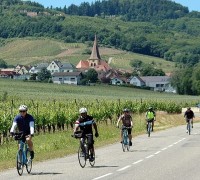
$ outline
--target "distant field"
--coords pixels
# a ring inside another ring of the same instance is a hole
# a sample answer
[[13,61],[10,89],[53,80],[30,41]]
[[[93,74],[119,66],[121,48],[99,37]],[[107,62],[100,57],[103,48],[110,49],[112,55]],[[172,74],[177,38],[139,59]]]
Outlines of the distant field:
[[[28,65],[32,65],[36,64],[40,62],[49,62],[55,59],[59,59],[61,61],[66,61],[70,62],[75,65],[81,60],[85,60],[89,58],[91,54],[84,54],[84,50],[92,48],[88,48],[86,44],[80,43],[65,43],[50,39],[40,38],[42,39],[28,38],[23,39],[15,39],[11,40],[4,46],[0,47],[0,58],[4,59],[8,64],[15,65],[19,64]],[[110,62],[110,65],[113,67],[126,69],[131,71],[130,60],[140,60],[146,63],[154,63],[155,68],[162,68],[166,72],[171,72],[175,67],[173,62],[165,61],[164,59],[148,56],[133,53],[115,49],[110,48],[100,47],[100,53],[103,59]]]
[[0,78],[0,86],[1,84],[0,93],[1,98],[6,91],[10,97],[14,97],[14,99],[18,99],[25,100],[29,99],[40,100],[48,100],[52,101],[53,99],[58,100],[64,101],[68,99],[87,100],[88,98],[88,101],[97,99],[100,100],[116,100],[120,99],[125,100],[138,100],[139,104],[141,99],[153,100],[186,102],[191,101],[199,102],[199,98],[195,96],[187,96],[165,93],[160,93],[146,90],[142,90],[133,88],[126,87],[122,87],[106,85],[86,86],[59,85],[57,84],[36,83],[32,82],[25,82],[17,80],[4,79]]

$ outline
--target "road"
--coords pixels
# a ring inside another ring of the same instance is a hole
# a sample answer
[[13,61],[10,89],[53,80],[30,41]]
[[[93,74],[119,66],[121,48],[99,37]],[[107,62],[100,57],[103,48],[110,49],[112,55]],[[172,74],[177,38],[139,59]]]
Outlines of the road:
[[133,145],[131,148],[130,152],[122,152],[121,144],[119,143],[100,148],[96,150],[96,162],[95,167],[91,168],[88,162],[85,168],[80,168],[76,154],[62,158],[38,163],[34,163],[32,172],[29,176],[25,171],[22,177],[18,176],[16,169],[13,169],[0,173],[0,180],[16,180],[20,179],[33,180],[40,180],[38,179],[47,180],[99,180],[97,179],[106,180],[113,180],[111,179],[120,180],[124,179],[137,180],[191,180],[200,180],[200,174],[199,168],[200,160],[200,124],[195,124],[191,135],[188,135],[185,131],[185,126],[182,126],[166,130],[152,133],[150,139],[146,134],[138,136],[133,139]]

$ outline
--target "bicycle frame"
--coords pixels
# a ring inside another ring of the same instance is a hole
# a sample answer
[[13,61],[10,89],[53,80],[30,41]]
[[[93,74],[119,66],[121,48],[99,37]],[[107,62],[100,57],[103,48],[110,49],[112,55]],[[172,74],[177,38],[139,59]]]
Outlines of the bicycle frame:
[[30,156],[30,152],[28,148],[28,144],[27,143],[22,141],[23,140],[19,140],[19,149],[16,156],[17,162],[17,171],[20,176],[24,173],[23,172],[24,166],[26,166],[26,169],[29,175],[30,171],[31,173],[32,166],[32,162],[31,158],[27,158],[29,157],[27,156],[31,157]]
[[121,130],[122,128],[122,148],[125,153],[126,148],[128,152],[130,148],[129,141],[128,129],[131,129],[131,127],[128,127],[122,126]]
[[26,142],[24,143],[21,139],[20,142],[20,149],[18,150],[22,150],[23,162],[22,166],[23,165],[26,165],[28,160],[27,159],[26,152],[28,148],[27,149],[28,146]]
[[[88,137],[91,135],[86,134],[88,135],[86,135],[82,138],[80,140],[80,146],[78,152],[78,157],[80,166],[83,168],[85,167],[87,159],[89,159],[91,154],[91,151],[88,146]],[[93,156],[94,160],[93,161],[89,161],[91,166],[93,167],[95,163],[95,153],[93,149]]]
[[127,128],[122,128],[123,144],[126,145],[128,145],[129,141],[128,143],[128,137],[129,139],[128,135],[128,131]]

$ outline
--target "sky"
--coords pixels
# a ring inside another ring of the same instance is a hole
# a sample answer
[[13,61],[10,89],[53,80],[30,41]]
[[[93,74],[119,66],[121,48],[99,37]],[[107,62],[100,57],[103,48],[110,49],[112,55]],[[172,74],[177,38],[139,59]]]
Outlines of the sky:
[[[82,3],[83,2],[87,2],[92,3],[90,2],[95,2],[95,0],[30,0],[33,1],[37,2],[45,6],[46,7],[50,7],[52,5],[54,7],[64,7],[65,5],[68,6],[72,4],[78,5]],[[174,1],[181,4],[181,5],[185,6],[189,8],[189,11],[200,11],[200,0],[171,0]]]

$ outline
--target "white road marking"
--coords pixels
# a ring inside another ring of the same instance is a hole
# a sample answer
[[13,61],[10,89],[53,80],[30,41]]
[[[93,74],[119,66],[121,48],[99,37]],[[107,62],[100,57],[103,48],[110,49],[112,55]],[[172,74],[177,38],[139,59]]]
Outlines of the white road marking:
[[122,171],[126,169],[131,167],[131,165],[127,165],[129,166],[126,166],[122,168],[117,170],[118,171]]
[[160,153],[162,151],[156,151],[158,152],[154,153],[156,155]]
[[148,159],[153,157],[155,155],[151,155],[149,156],[145,157]]
[[169,148],[173,146],[174,145],[172,144],[167,147]]
[[137,164],[143,161],[143,159],[142,159],[140,160],[139,160],[131,164]]
[[91,180],[96,180],[109,176],[113,174],[114,173],[109,173],[107,174],[106,174],[102,176],[100,176],[96,178],[95,178]]
[[167,147],[164,147],[166,148],[160,149],[163,151],[167,149]]

